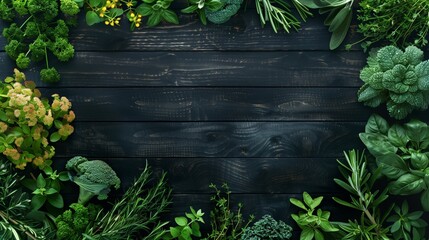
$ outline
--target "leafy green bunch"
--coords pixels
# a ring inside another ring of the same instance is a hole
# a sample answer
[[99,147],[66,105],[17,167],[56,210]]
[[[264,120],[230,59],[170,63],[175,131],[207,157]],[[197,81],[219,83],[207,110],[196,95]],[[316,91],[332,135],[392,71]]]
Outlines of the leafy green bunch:
[[219,0],[222,5],[222,6],[214,8],[215,9],[206,8],[205,10],[205,14],[208,20],[213,23],[217,24],[221,24],[226,22],[232,17],[240,10],[243,0]]
[[23,191],[19,183],[23,178],[14,171],[13,166],[7,159],[0,157],[0,239],[17,240],[21,240],[32,239],[30,240],[45,239],[50,229],[45,228],[42,223],[29,218],[28,215],[31,211],[31,201],[29,195]]
[[352,18],[352,8],[354,0],[299,0],[303,5],[311,9],[318,9],[320,14],[327,14],[324,24],[329,27],[328,31],[332,33],[329,45],[330,49],[333,50],[339,47],[344,40],[348,32]]
[[354,150],[345,153],[345,162],[337,160],[339,164],[339,169],[345,180],[339,179],[333,179],[338,185],[350,193],[350,200],[346,201],[335,197],[332,199],[339,204],[357,210],[362,214],[360,220],[350,220],[346,223],[336,223],[344,233],[343,239],[387,240],[390,239],[388,236],[389,229],[386,225],[386,220],[390,213],[394,205],[390,209],[384,210],[383,205],[388,197],[386,188],[384,191],[374,190],[374,183],[380,176],[380,169],[376,170],[373,174],[370,172],[366,156]]
[[86,21],[89,26],[102,22],[106,25],[114,27],[120,25],[120,21],[124,15],[130,23],[130,29],[133,30],[142,26],[142,18],[147,17],[146,26],[153,27],[158,25],[162,22],[166,22],[174,24],[179,24],[178,18],[175,12],[169,9],[173,0],[142,0],[142,3],[136,0],[86,0],[81,2],[81,6],[85,6],[87,8],[86,17]]
[[204,212],[200,209],[196,211],[193,207],[190,207],[191,213],[185,213],[185,216],[176,217],[175,222],[177,226],[169,228],[169,231],[164,234],[162,239],[167,240],[175,239],[184,240],[191,240],[196,237],[200,238],[202,235],[200,231],[200,227],[199,223],[205,223],[203,218]]
[[[46,68],[41,70],[40,75],[42,81],[52,83],[60,80],[60,76],[57,70],[53,67],[49,67],[48,52],[51,52],[56,58],[62,62],[69,61],[74,55],[74,48],[68,41],[69,33],[68,19],[64,18],[76,14],[79,10],[77,5],[73,4],[73,0],[63,0],[59,1],[55,0],[0,0],[0,19],[7,21],[12,22],[8,27],[4,28],[2,34],[7,40],[7,44],[5,50],[9,57],[16,61],[16,65],[21,69],[27,69],[32,61],[37,62],[45,61]],[[64,15],[60,15],[60,8]]]
[[393,238],[396,240],[404,239],[409,240],[419,240],[424,239],[426,229],[428,225],[427,222],[422,219],[423,211],[418,211],[410,212],[408,202],[404,201],[401,206],[402,207],[396,206],[394,208],[394,215],[390,216],[387,220],[387,222],[393,222],[390,228],[390,232],[393,234]]
[[[288,33],[293,29],[297,31],[301,26],[301,24],[297,17],[292,12],[290,4],[283,0],[255,0],[257,13],[258,13],[262,26],[269,22],[273,30],[277,33],[279,29],[282,29]],[[291,0],[293,6],[297,9],[298,13],[303,21],[306,21],[307,18],[312,15],[307,6],[303,5],[300,0]]]
[[125,236],[129,239],[138,239],[147,240],[160,239],[167,232],[162,228],[169,222],[164,222],[160,220],[161,214],[166,211],[170,201],[171,190],[167,187],[166,180],[166,175],[164,172],[158,180],[152,179],[152,169],[147,165],[140,175],[127,190],[120,200],[115,202],[110,210],[99,213],[94,221],[95,224],[87,228],[84,234],[84,239],[97,240],[105,239],[114,240],[123,240]]
[[231,192],[227,183],[223,183],[220,189],[214,184],[210,184],[209,188],[210,187],[216,192],[211,198],[211,200],[215,205],[213,209],[210,213],[210,217],[211,231],[205,239],[210,240],[234,240],[239,239],[242,235],[245,228],[253,221],[254,217],[252,216],[247,220],[244,219],[242,212],[243,204],[238,202],[238,207],[235,212],[231,207],[231,203],[230,198]]
[[216,12],[220,10],[224,5],[224,3],[220,0],[188,0],[189,6],[186,8],[181,10],[182,13],[191,14],[189,13],[194,13],[198,14],[200,21],[205,25],[207,24],[207,20],[206,11],[211,12]]
[[412,120],[404,125],[397,125],[389,126],[386,120],[377,115],[372,115],[367,122],[364,133],[358,135],[371,154],[375,157],[377,165],[380,167],[382,174],[388,178],[391,182],[387,188],[391,194],[398,195],[412,195],[421,193],[421,203],[425,211],[429,211],[429,128],[427,124],[417,120]]
[[358,91],[358,100],[368,106],[372,107],[376,107],[385,102],[390,116],[396,119],[403,119],[415,109],[424,110],[428,108],[429,102],[429,61],[423,61],[423,51],[413,46],[407,47],[404,52],[393,46],[387,46],[375,51],[371,52],[367,61],[368,65],[360,72],[360,77],[364,84]]
[[78,203],[74,203],[70,205],[69,209],[65,211],[55,219],[55,222],[57,229],[56,235],[58,240],[82,240],[82,235],[88,227],[93,225],[96,217],[100,210],[99,206],[92,204],[88,204],[88,207]]
[[51,105],[47,99],[43,99],[39,90],[35,88],[34,82],[27,81],[24,74],[15,69],[15,73],[13,77],[7,77],[0,85],[0,151],[5,156],[20,169],[24,169],[29,162],[41,169],[51,164],[51,159],[55,153],[55,148],[50,144],[62,140],[66,140],[69,135],[73,133],[74,129],[70,124],[75,118],[74,112],[70,110],[71,104],[69,100],[65,97],[61,97],[57,94],[53,94],[53,100]]
[[[291,216],[298,225],[302,230],[300,236],[300,240],[313,240],[311,239],[321,240],[325,239],[325,234],[340,231],[329,221],[330,215],[330,211],[324,211],[320,208],[316,210],[317,207],[322,203],[323,197],[312,198],[307,192],[303,192],[303,201],[293,198],[290,199],[290,202],[297,207],[303,210],[296,214],[291,214]],[[316,211],[316,214],[313,213]]]
[[365,49],[374,43],[381,41],[387,41],[396,46],[406,47],[410,45],[425,46],[428,42],[426,37],[429,30],[429,14],[429,2],[425,0],[399,1],[395,0],[362,0],[359,4],[360,8],[358,10],[358,31],[365,37],[360,41],[364,41],[362,47]]
[[290,239],[292,236],[292,227],[291,227],[282,221],[276,221],[273,217],[269,215],[265,215],[259,220],[253,224],[253,226],[245,228],[243,234],[241,238],[243,240],[281,240]]

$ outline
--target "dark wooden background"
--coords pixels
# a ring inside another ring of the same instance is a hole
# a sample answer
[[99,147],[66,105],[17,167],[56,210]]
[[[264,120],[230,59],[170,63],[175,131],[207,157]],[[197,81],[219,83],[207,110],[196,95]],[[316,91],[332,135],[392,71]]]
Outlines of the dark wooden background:
[[[370,109],[357,102],[356,93],[361,84],[359,72],[366,62],[366,55],[361,49],[329,51],[328,44],[330,35],[323,23],[323,17],[317,16],[304,23],[301,32],[275,34],[269,26],[262,28],[254,9],[250,7],[225,24],[203,26],[192,16],[180,16],[180,26],[168,25],[129,32],[127,24],[117,29],[104,26],[88,27],[83,21],[78,28],[71,31],[71,40],[76,50],[75,58],[66,64],[56,65],[62,76],[61,82],[55,85],[48,85],[38,82],[44,94],[59,93],[71,99],[76,116],[75,132],[67,142],[57,144],[56,162],[63,163],[75,154],[108,161],[123,180],[123,188],[128,187],[148,160],[156,173],[165,170],[174,194],[171,216],[183,214],[191,205],[209,212],[211,191],[207,186],[211,183],[228,183],[233,193],[232,203],[244,202],[244,211],[260,217],[268,213],[291,224],[290,214],[298,210],[289,204],[289,197],[299,197],[303,191],[326,197],[324,208],[333,211],[333,219],[348,218],[348,212],[338,208],[330,199],[332,195],[343,195],[332,179],[338,175],[336,159],[343,156],[342,151],[362,147],[358,135],[372,112],[385,113],[382,109]],[[13,64],[1,49],[0,53],[1,79],[12,73]],[[32,66],[27,73],[29,79],[37,79],[38,66]],[[353,26],[346,42],[358,40]],[[0,37],[0,48],[4,50],[5,39]]]

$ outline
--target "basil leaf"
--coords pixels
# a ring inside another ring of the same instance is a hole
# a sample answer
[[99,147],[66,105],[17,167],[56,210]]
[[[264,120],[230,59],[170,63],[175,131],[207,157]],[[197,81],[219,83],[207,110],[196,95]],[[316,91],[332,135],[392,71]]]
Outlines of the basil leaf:
[[376,114],[372,114],[374,115],[371,115],[365,127],[365,132],[368,133],[376,133],[387,134],[389,129],[389,126],[386,120],[380,116]]
[[405,174],[400,177],[397,181],[390,185],[389,189],[392,194],[397,195],[412,195],[420,192],[424,189],[425,185],[425,184],[422,178],[414,175],[412,174]]
[[394,146],[399,147],[406,147],[407,143],[408,143],[409,139],[404,128],[400,126],[395,124],[389,129],[388,134],[388,138],[389,140]]
[[402,158],[396,154],[391,153],[386,155],[381,156],[376,159],[378,165],[381,169],[382,173],[389,178],[394,179],[396,179],[407,173],[408,173],[408,168],[406,164]]

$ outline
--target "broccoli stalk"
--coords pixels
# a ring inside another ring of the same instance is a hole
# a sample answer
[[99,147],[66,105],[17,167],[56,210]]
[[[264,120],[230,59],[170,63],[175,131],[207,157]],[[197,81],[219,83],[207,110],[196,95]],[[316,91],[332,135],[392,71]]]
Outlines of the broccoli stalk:
[[114,170],[106,163],[100,160],[95,160],[89,161],[86,157],[76,156],[68,161],[66,165],[66,169],[76,174],[70,173],[73,182],[77,184],[80,188],[79,193],[78,203],[83,204],[87,203],[91,199],[96,196],[100,200],[106,200],[110,191],[110,187],[119,188],[121,183]]

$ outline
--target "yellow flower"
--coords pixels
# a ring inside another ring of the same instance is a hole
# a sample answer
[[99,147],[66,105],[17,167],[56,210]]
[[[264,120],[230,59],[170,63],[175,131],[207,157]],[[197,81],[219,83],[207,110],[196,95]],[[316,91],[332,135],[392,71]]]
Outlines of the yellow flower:
[[16,165],[16,169],[17,168],[21,170],[24,170],[26,166],[26,163],[23,163]]
[[4,133],[8,128],[8,125],[6,123],[2,122],[0,122],[0,133]]
[[41,157],[37,157],[33,160],[33,164],[36,166],[40,166],[43,165],[44,161],[45,160]]
[[75,119],[75,115],[73,111],[71,111],[73,110],[69,111],[69,114],[65,114],[63,117],[66,121],[70,123],[71,122]]
[[16,138],[14,142],[17,147],[21,147],[22,144],[24,140],[22,137],[18,137],[20,138]]

